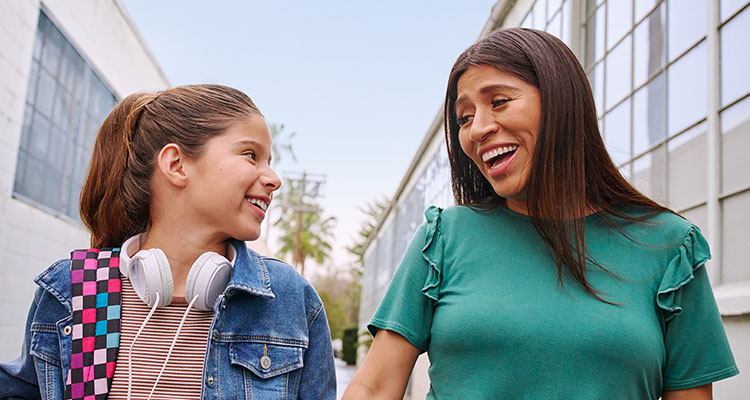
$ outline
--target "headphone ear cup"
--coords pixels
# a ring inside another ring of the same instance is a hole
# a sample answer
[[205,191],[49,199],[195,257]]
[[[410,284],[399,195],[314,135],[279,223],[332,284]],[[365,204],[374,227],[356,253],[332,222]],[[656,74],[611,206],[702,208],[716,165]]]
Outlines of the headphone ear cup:
[[206,252],[199,257],[194,263],[189,272],[186,282],[186,291],[185,293],[186,301],[191,302],[196,295],[200,296],[193,305],[198,309],[206,311],[212,310],[217,299],[225,289],[231,277],[232,271],[232,265],[226,258],[215,252]]
[[131,282],[136,293],[142,301],[150,307],[153,306],[156,300],[156,293],[159,292],[159,302],[158,306],[165,306],[171,303],[173,295],[173,283],[171,271],[168,261],[164,253],[159,249],[139,250],[132,258],[127,268],[127,275]]

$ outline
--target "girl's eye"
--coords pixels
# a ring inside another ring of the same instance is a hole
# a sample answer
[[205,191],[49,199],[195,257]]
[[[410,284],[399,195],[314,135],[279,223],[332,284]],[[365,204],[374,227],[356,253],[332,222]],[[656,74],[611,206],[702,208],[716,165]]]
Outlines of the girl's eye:
[[249,151],[247,152],[245,152],[244,155],[247,156],[253,160],[256,160],[257,156],[255,152]]
[[492,104],[493,107],[498,107],[503,105],[509,101],[511,100],[507,98],[501,98],[499,99],[494,99],[491,104]]
[[459,126],[459,127],[464,125],[470,121],[472,117],[471,115],[464,115],[466,116],[457,117],[456,121]]

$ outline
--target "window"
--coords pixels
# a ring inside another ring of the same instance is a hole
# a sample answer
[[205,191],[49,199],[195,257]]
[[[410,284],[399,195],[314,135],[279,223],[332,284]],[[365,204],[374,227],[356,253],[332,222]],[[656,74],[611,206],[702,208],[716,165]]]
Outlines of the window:
[[78,219],[78,202],[80,192],[98,128],[115,104],[116,98],[82,57],[42,11],[39,17],[24,113],[21,139],[13,191],[15,196],[58,215]]
[[[709,0],[587,0],[582,21],[584,52],[581,56],[594,93],[602,135],[612,158],[626,177],[643,193],[679,212],[703,228],[706,235],[713,235],[707,229],[711,221],[717,221],[721,232],[712,250],[720,261],[717,285],[750,280],[750,271],[743,255],[749,236],[741,233],[750,219],[750,159],[746,154],[750,144],[750,80],[746,70],[750,59],[744,50],[750,30],[750,2],[746,0],[721,0],[719,4],[720,20],[710,24],[706,16],[710,8],[717,5]],[[718,32],[720,57],[718,74],[711,75],[708,68],[711,44],[706,38],[710,32]],[[721,150],[717,166],[709,166],[708,142],[715,134],[720,136]],[[710,167],[720,170],[719,196],[709,199]],[[718,110],[709,110],[708,98],[716,90],[721,101]],[[719,117],[720,132],[709,132],[708,117]],[[708,215],[709,202],[718,200],[720,204],[718,215]]]

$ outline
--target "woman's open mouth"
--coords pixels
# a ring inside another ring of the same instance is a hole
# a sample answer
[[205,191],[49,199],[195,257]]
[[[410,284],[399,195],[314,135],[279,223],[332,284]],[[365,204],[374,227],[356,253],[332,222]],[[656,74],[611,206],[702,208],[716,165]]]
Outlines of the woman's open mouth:
[[486,166],[489,174],[493,176],[504,173],[510,163],[518,148],[518,145],[509,145],[496,148],[481,155],[482,159]]

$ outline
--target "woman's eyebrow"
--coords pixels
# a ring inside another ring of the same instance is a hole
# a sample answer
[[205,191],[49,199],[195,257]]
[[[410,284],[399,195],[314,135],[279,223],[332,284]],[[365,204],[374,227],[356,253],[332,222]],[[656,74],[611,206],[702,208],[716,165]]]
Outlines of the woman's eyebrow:
[[[519,91],[520,89],[514,86],[509,85],[505,84],[498,83],[496,84],[492,84],[482,87],[479,91],[480,94],[485,94],[492,91],[498,90]],[[457,98],[455,102],[455,106],[458,106],[467,100],[465,95],[462,95]]]

